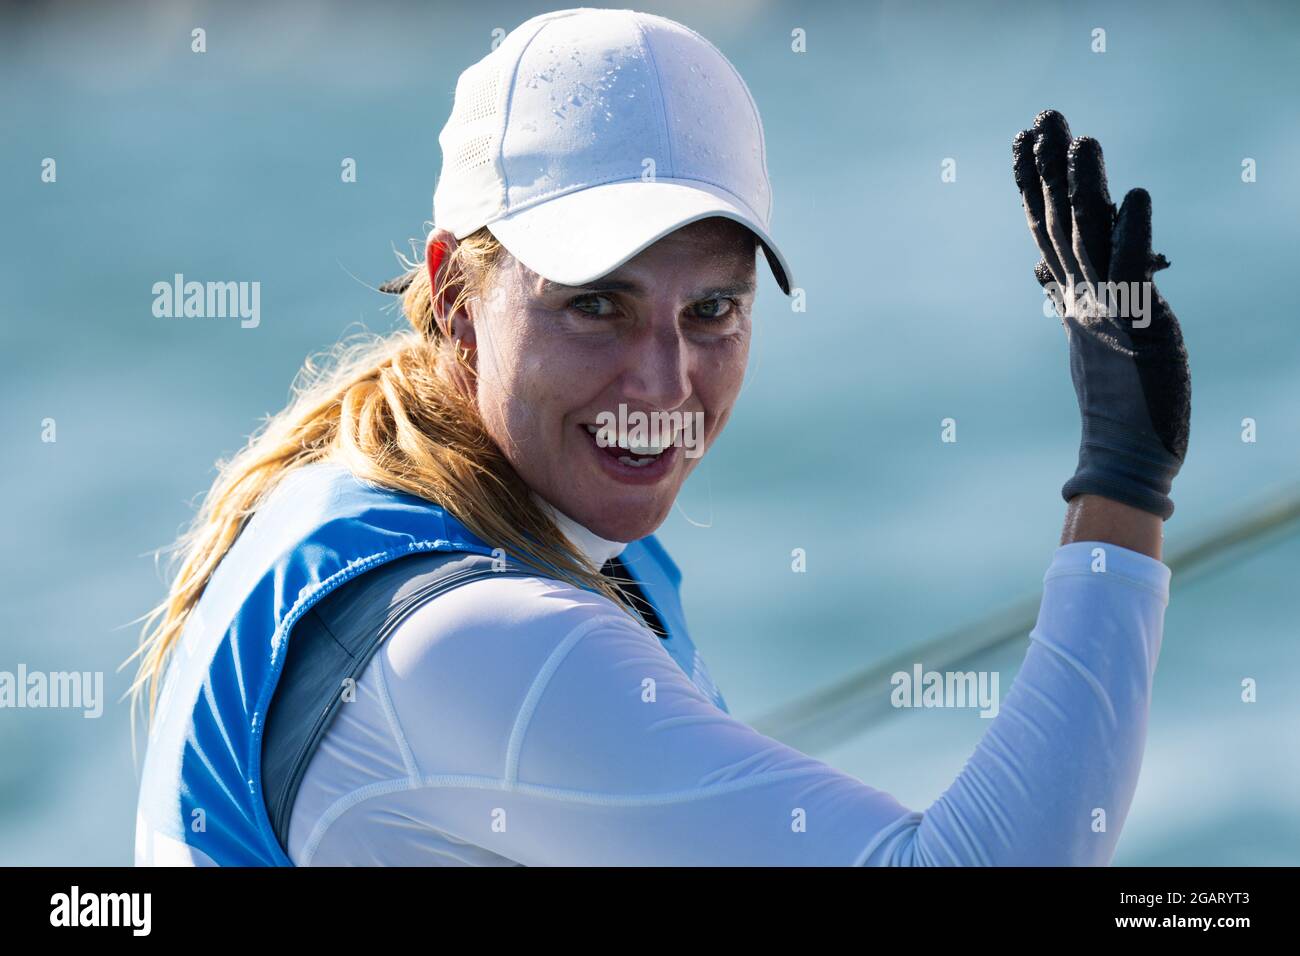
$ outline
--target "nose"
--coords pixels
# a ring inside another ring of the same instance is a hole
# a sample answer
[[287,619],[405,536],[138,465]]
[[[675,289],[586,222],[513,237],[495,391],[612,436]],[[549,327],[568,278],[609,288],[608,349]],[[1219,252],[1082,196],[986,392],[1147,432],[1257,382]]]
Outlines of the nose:
[[683,405],[691,394],[691,357],[690,346],[674,317],[666,321],[647,323],[632,339],[627,350],[622,392],[624,400],[646,405],[650,409],[672,411]]

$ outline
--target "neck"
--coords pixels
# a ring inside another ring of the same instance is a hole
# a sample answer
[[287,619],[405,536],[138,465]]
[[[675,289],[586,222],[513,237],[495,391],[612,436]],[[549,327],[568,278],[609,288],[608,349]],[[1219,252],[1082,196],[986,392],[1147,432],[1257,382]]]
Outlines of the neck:
[[569,543],[589,560],[593,566],[599,569],[609,560],[622,552],[626,547],[626,543],[612,541],[602,538],[562,512],[534,493],[533,500],[550,516]]

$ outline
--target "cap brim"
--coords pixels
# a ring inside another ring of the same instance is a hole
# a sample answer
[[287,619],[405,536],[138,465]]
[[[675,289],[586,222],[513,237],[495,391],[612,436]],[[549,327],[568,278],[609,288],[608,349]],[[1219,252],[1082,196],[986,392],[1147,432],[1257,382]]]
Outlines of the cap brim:
[[590,187],[553,198],[487,224],[490,231],[523,264],[541,276],[564,285],[579,286],[606,275],[666,235],[690,223],[710,217],[725,217],[745,225],[756,235],[779,286],[789,296],[794,286],[788,263],[757,217],[727,192],[704,182],[660,179],[652,182],[633,180]]

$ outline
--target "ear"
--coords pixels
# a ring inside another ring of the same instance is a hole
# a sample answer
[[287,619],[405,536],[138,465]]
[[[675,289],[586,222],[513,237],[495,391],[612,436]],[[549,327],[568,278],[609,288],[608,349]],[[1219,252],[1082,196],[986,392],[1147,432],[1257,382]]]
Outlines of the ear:
[[429,235],[426,246],[426,267],[429,273],[432,288],[437,289],[439,273],[442,265],[446,260],[449,248],[454,249],[455,237],[446,230],[438,229]]
[[450,330],[450,338],[463,349],[472,350],[476,346],[472,316],[463,306],[454,313],[450,311],[461,291],[459,283],[450,284],[438,295],[440,281],[445,281],[445,270],[459,242],[451,231],[439,227],[430,234],[426,247],[426,266],[434,292],[433,303],[436,323],[445,331]]
[[426,243],[425,256],[425,267],[428,273],[433,296],[432,302],[436,324],[445,333],[448,328],[467,323],[454,321],[458,317],[448,314],[460,291],[459,285],[453,284],[440,291],[440,283],[445,280],[446,268],[458,244],[456,236],[447,229],[439,228],[431,232]]

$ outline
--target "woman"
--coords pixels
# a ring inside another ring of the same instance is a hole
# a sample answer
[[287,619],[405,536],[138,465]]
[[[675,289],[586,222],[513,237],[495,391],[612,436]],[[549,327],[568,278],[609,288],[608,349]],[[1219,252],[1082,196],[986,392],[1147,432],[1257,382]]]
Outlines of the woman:
[[[445,154],[425,260],[393,284],[413,329],[345,353],[225,466],[185,544],[184,562],[144,646],[136,692],[148,687],[152,722],[137,823],[138,864],[1105,864],[1111,859],[1137,780],[1170,574],[1159,553],[1170,484],[1185,453],[1189,389],[1178,324],[1158,294],[1146,324],[1104,313],[1087,288],[1151,278],[1149,200],[1136,189],[1115,215],[1095,142],[1072,140],[1060,114],[1044,113],[1014,144],[1015,171],[1042,259],[1038,275],[1060,303],[1085,427],[1078,471],[1066,486],[1067,528],[1047,574],[1040,616],[1022,670],[980,745],[952,787],[924,813],[734,720],[688,636],[676,589],[681,575],[653,536],[686,478],[729,420],[746,364],[758,248],[789,295],[790,269],[768,230],[771,202],[758,112],[736,71],[709,42],[673,21],[634,12],[580,9],[533,17],[459,78],[452,114],[439,139]],[[628,427],[637,414],[663,428]]]

